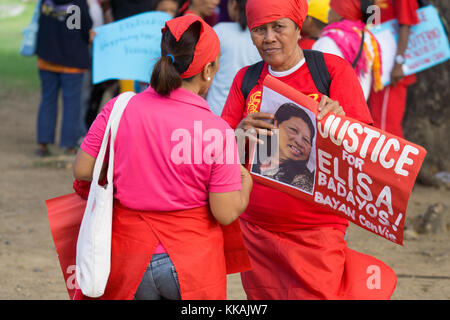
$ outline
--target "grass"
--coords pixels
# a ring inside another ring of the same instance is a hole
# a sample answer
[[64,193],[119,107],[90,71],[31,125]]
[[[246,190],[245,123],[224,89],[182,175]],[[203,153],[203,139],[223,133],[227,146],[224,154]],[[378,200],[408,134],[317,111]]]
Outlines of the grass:
[[14,17],[0,18],[0,89],[7,90],[12,90],[22,92],[26,92],[35,91],[39,89],[40,84],[38,76],[36,61],[36,57],[23,57],[19,52],[22,39],[22,31],[30,22],[36,4],[35,0],[25,2],[16,0],[0,0],[0,6],[7,5],[25,5],[25,10],[20,14]]

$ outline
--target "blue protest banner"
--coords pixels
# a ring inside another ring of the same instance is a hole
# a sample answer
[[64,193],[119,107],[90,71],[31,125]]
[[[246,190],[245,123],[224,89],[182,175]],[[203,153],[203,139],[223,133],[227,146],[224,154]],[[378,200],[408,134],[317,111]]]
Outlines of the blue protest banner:
[[[429,5],[418,10],[417,13],[420,21],[419,24],[412,26],[409,38],[409,43],[404,55],[405,59],[405,63],[403,66],[403,71],[405,75],[409,75],[417,73],[437,65],[446,61],[450,58],[450,49],[447,35],[441,21],[438,13],[435,7]],[[398,30],[399,28],[397,20],[391,20],[374,27],[370,29],[380,44],[383,62],[382,65],[383,70],[382,81],[384,85],[390,84],[390,74],[393,67],[397,48]]]
[[105,25],[95,29],[96,33],[93,45],[93,83],[96,84],[111,79],[123,79],[140,81],[149,83],[151,74],[154,65],[160,56],[161,52],[160,46],[161,38],[161,30],[164,26],[166,21],[172,18],[168,13],[157,11],[153,11],[140,14]]

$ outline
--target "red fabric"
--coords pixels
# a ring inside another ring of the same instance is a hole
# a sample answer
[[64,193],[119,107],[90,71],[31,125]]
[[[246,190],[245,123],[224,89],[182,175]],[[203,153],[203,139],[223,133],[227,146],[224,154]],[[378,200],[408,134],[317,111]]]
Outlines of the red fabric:
[[[396,285],[396,276],[392,269],[376,258],[352,250],[347,247],[343,232],[330,228],[319,228],[279,233],[273,233],[245,221],[241,220],[241,227],[250,256],[252,269],[241,274],[243,286],[249,300],[254,300],[345,299],[390,299]],[[375,268],[379,276],[379,283],[369,278],[375,274],[370,268]]]
[[246,11],[248,26],[250,30],[256,27],[284,18],[289,18],[295,22],[300,30],[306,17],[308,8],[306,0],[248,0],[246,4]]
[[226,299],[226,267],[223,249],[223,238],[221,230],[217,222],[213,220],[206,207],[174,212],[141,212],[127,209],[116,202],[114,207],[112,246],[111,271],[105,293],[100,299],[132,299],[159,241],[164,245],[177,271],[182,299]]
[[300,48],[305,49],[312,49],[312,48],[314,44],[317,40],[318,39],[311,38],[304,36],[302,36],[298,43],[300,47]]
[[404,139],[402,124],[403,118],[406,108],[407,90],[407,86],[403,80],[395,86],[389,86],[378,92],[371,92],[369,99],[369,105],[374,121],[374,126]]
[[[135,211],[124,207],[115,200],[114,209],[112,245],[111,272],[105,293],[100,299],[132,299],[148,264],[158,243],[163,243],[175,266],[179,280],[182,299],[226,299],[226,274],[240,272],[250,269],[249,257],[244,246],[238,220],[225,227],[216,222],[206,206],[189,210],[166,212]],[[74,299],[90,299],[82,295],[79,289],[75,291],[75,269],[68,268],[75,265],[77,236],[87,201],[78,194],[87,195],[89,184],[77,181],[74,185],[78,192],[46,201],[50,227],[70,297]]]
[[186,71],[180,77],[184,79],[189,78],[196,75],[202,71],[206,64],[215,61],[220,51],[220,42],[218,36],[210,26],[197,15],[189,14],[167,21],[164,28],[162,30],[163,33],[166,27],[169,29],[177,41],[178,41],[187,29],[195,22],[200,22],[202,26],[199,39],[195,48],[194,56],[193,60]]
[[330,8],[331,8],[342,17],[345,19],[353,21],[362,21],[363,17],[362,16],[361,8],[361,4],[360,0],[331,0],[330,3]]
[[75,274],[76,256],[76,246],[79,230],[86,205],[86,200],[76,193],[73,193],[51,199],[45,201],[46,203],[49,225],[62,272],[70,299],[73,299],[77,287]]
[[417,14],[418,4],[416,0],[377,0],[376,4],[380,7],[381,11],[381,23],[394,19],[398,20],[399,24],[410,25],[416,25],[419,21]]
[[[240,217],[269,230],[281,232],[288,230],[310,228],[316,226],[330,226],[345,231],[348,224],[347,220],[336,215],[330,210],[317,206],[313,203],[295,198],[287,194],[255,182],[252,191],[248,208]],[[330,95],[331,99],[339,101],[347,116],[368,124],[373,122],[360,85],[355,73],[350,64],[337,56],[329,54],[324,54],[325,61],[331,78]],[[247,67],[240,70],[235,77],[222,113],[222,118],[226,120],[232,128],[236,128],[242,119],[252,112],[258,112],[260,108],[262,83],[268,72],[267,64],[265,65],[257,84],[250,92],[246,101],[244,102],[241,90],[241,84]],[[305,62],[297,71],[289,75],[278,79],[319,101],[322,96],[315,86]]]

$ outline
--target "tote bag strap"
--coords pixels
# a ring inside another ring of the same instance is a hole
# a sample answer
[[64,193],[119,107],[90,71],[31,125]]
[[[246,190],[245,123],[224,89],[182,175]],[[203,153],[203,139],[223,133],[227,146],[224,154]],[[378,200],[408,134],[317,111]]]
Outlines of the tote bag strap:
[[111,129],[110,150],[109,161],[107,175],[107,183],[112,183],[113,172],[114,162],[114,142],[120,120],[121,117],[129,101],[135,94],[134,92],[125,92],[120,95],[117,99],[113,107],[109,118],[107,124],[102,142],[101,147],[95,162],[93,173],[93,178],[92,182],[98,184],[100,174],[104,161],[109,138],[110,136],[110,131]]

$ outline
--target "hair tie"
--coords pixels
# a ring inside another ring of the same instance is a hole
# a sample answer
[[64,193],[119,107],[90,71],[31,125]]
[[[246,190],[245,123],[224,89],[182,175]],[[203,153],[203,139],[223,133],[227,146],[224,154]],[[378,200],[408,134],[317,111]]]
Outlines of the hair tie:
[[172,59],[172,63],[176,62],[175,61],[175,60],[172,54],[167,54],[166,56],[170,57]]

